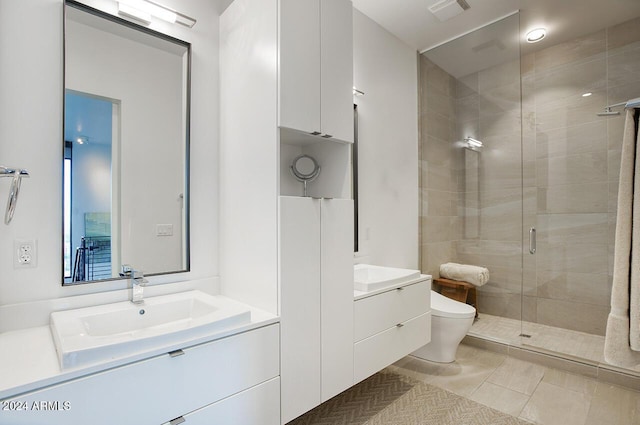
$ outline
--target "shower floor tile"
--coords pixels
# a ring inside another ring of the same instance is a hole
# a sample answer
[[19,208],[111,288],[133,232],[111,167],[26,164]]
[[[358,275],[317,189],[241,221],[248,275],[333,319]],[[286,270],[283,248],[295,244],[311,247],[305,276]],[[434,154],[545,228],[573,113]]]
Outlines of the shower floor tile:
[[[471,328],[470,335],[476,336],[517,346],[532,346],[555,352],[561,353],[576,358],[588,360],[593,362],[604,363],[603,353],[604,349],[604,337],[535,323],[528,322],[480,313],[478,318]],[[529,335],[531,337],[522,337],[521,334]]]

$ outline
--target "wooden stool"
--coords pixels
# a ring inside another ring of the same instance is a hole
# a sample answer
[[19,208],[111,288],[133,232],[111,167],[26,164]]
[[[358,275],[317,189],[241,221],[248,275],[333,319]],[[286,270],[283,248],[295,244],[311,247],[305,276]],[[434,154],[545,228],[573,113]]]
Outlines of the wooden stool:
[[464,281],[459,281],[443,278],[434,278],[433,280],[434,290],[439,293],[451,299],[471,305],[476,309],[476,317],[478,317],[477,295],[476,286]]

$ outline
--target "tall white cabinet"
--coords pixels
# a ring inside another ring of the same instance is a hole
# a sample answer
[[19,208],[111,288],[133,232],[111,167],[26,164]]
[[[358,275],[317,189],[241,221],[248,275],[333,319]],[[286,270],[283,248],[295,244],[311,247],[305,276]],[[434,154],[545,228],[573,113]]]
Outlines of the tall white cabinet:
[[[222,293],[281,316],[281,422],[286,423],[351,386],[353,382],[353,204],[351,198],[351,143],[353,139],[353,99],[352,0],[235,0],[220,17],[221,119],[220,177],[221,181],[221,263]],[[314,156],[321,168],[319,177],[308,185],[308,197],[303,196],[303,185],[292,176],[289,168],[294,158],[302,154]]]
[[279,77],[279,113],[279,126],[295,129],[324,138],[332,138],[353,143],[352,97],[353,77],[353,60],[352,5],[350,0],[280,0],[279,55],[280,60]]

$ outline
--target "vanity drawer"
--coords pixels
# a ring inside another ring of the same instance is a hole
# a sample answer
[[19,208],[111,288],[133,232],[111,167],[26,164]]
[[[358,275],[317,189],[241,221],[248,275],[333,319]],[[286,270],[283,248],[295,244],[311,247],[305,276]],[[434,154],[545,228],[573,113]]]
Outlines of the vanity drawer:
[[[280,425],[280,378],[273,379],[198,410],[182,416],[185,425],[253,425],[257,424],[264,425]],[[170,425],[169,421],[162,425]]]
[[279,375],[279,323],[236,335],[184,349],[184,354],[173,357],[167,354],[80,378],[17,397],[7,401],[25,403],[31,407],[34,402],[59,402],[57,410],[2,411],[0,423],[23,424],[45,423],[49,425],[66,424],[97,424],[132,423],[160,424],[271,379]]
[[430,342],[431,338],[431,313],[428,312],[405,322],[399,326],[395,326],[359,342],[354,345],[354,384],[359,382]]
[[410,319],[430,311],[430,279],[413,284],[354,301],[354,318],[355,322],[354,341],[357,342]]

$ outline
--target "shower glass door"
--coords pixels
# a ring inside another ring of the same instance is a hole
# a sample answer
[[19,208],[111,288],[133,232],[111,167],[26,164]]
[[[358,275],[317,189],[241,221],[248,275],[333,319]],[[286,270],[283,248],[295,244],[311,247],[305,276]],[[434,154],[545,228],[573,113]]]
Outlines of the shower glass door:
[[527,297],[535,291],[535,280],[529,272],[535,267],[535,257],[529,254],[529,226],[534,226],[536,192],[533,188],[532,164],[522,160],[529,155],[523,149],[521,86],[521,60],[519,38],[519,16],[516,14],[421,54],[421,86],[422,224],[422,267],[424,272],[437,276],[439,264],[453,262],[488,267],[491,276],[489,282],[477,289],[477,308],[480,313],[471,330],[471,335],[511,344],[520,344],[523,317],[529,318],[531,308]]

